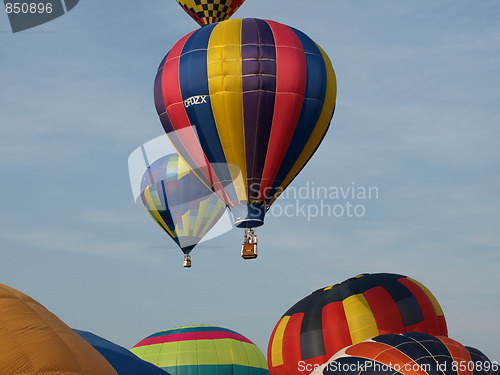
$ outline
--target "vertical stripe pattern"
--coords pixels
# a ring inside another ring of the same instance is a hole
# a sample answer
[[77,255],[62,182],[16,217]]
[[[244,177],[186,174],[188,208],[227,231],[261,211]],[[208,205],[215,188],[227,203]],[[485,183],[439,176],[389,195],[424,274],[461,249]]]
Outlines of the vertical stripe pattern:
[[307,69],[304,48],[298,36],[290,27],[271,21],[267,21],[271,28],[275,39],[276,49],[276,88],[275,109],[273,117],[265,165],[261,178],[260,195],[259,200],[266,200],[271,199],[266,191],[272,186],[279,168],[289,147],[298,122],[304,99],[307,77]]
[[[210,35],[207,60],[203,62],[208,67],[208,82],[211,104],[211,108],[203,105],[193,106],[195,111],[205,107],[213,113],[215,128],[214,132],[203,132],[203,136],[215,138],[203,144],[203,148],[206,152],[211,150],[217,136],[220,141],[223,157],[216,159],[209,157],[210,163],[226,163],[231,166],[235,166],[239,169],[229,168],[230,176],[222,176],[223,181],[242,181],[244,185],[235,187],[238,201],[246,198],[246,178],[238,180],[238,174],[246,176],[245,148],[243,124],[242,91],[241,30],[241,19],[219,23]],[[200,123],[200,128],[204,127],[204,123]]]
[[204,179],[205,183],[212,185],[214,182],[213,175],[208,167],[208,161],[200,144],[196,132],[197,129],[191,125],[190,119],[184,109],[184,104],[180,88],[179,72],[180,68],[180,59],[182,51],[187,40],[191,37],[193,32],[180,39],[167,55],[166,55],[161,64],[155,79],[154,94],[156,109],[165,132],[168,136],[177,151],[189,164],[193,169],[204,172],[200,177]]
[[280,194],[311,158],[326,133],[335,107],[336,89],[335,75],[330,61],[323,50],[302,32],[273,21],[254,19],[235,19],[209,25],[181,39],[166,56],[160,66],[155,83],[155,104],[164,128],[177,150],[193,168],[201,171],[205,182],[213,185],[216,191],[224,190],[221,196],[229,207],[235,209],[241,206],[253,207],[236,222],[236,226],[249,227],[262,225],[266,209]]
[[[243,20],[242,47],[243,100],[245,139],[246,148],[247,180],[250,187],[259,185],[264,168],[264,164],[266,159],[275,106],[276,90],[276,47],[272,29],[266,21],[254,19]],[[249,200],[259,201],[259,189],[250,188],[248,195]]]

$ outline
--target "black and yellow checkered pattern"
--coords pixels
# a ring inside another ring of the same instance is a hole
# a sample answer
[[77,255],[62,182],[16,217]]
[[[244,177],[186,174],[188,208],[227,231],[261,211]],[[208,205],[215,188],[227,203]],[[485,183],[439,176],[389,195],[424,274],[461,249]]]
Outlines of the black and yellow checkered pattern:
[[176,0],[183,8],[198,24],[202,26],[213,23],[229,19],[234,12],[240,7],[244,0]]

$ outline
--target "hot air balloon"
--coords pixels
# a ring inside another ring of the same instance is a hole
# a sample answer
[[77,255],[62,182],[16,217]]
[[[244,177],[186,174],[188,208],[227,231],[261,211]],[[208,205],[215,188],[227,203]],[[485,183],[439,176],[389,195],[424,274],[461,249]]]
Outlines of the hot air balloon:
[[466,348],[469,352],[473,365],[469,364],[468,369],[472,369],[472,375],[489,375],[499,373],[500,369],[498,363],[490,361],[488,357],[483,353],[477,349],[472,347],[466,346]]
[[142,340],[130,350],[139,357],[150,362],[174,375],[202,374],[207,375],[268,375],[266,360],[259,348],[244,336],[231,330],[220,327],[207,325],[197,325],[176,328],[158,332]]
[[339,284],[320,289],[298,302],[285,313],[276,325],[270,339],[268,349],[268,364],[271,375],[301,375],[310,373],[296,365],[300,362],[309,367],[323,364],[334,354],[343,348],[381,334],[419,331],[434,335],[447,336],[447,328],[442,309],[436,299],[426,287],[411,278],[397,274],[380,273],[376,274],[363,274],[349,279]]
[[229,19],[238,9],[243,4],[244,0],[176,0],[178,3],[193,19],[196,22],[201,26]]
[[144,174],[141,185],[141,197],[143,205],[151,216],[166,233],[172,238],[185,254],[184,261],[184,267],[191,267],[190,253],[193,249],[222,216],[226,208],[225,203],[216,195],[199,179],[195,173],[178,154],[170,154],[157,160],[150,165]]
[[76,374],[97,375],[119,375],[100,353],[52,313],[39,303],[28,296],[6,285],[0,284],[0,375],[39,375],[43,374],[60,375]]
[[118,374],[119,375],[169,375],[167,372],[148,362],[142,360],[126,349],[105,339],[90,332],[73,329],[75,332],[95,348],[113,367]]
[[160,65],[155,82],[155,105],[164,129],[178,152],[192,167],[204,172],[203,177],[224,200],[232,212],[235,226],[246,229],[247,247],[243,247],[243,258],[251,258],[254,237],[253,228],[263,225],[266,212],[274,201],[298,174],[316,151],[327,131],[335,108],[336,92],[336,80],[334,70],[326,53],[306,35],[298,30],[273,21],[256,19],[235,19],[208,25],[183,37],[165,57]]
[[343,349],[336,354],[324,365],[311,373],[315,375],[332,375],[341,373],[343,375],[391,375],[395,374],[408,375],[472,375],[475,364],[468,349],[458,342],[447,337],[437,337],[419,332],[411,332],[402,334],[389,334],[381,335]]

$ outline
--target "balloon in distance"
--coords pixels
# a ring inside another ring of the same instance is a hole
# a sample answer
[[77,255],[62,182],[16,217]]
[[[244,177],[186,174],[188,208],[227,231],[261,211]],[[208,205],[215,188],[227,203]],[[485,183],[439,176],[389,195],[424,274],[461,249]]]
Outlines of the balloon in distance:
[[141,185],[141,197],[143,205],[152,218],[175,242],[184,254],[188,255],[193,249],[219,220],[227,209],[225,203],[207,186],[178,154],[170,154],[155,161],[148,167],[144,174]]
[[201,26],[203,26],[217,22],[223,21],[229,19],[237,10],[243,4],[244,0],[176,0],[177,2],[191,18]]

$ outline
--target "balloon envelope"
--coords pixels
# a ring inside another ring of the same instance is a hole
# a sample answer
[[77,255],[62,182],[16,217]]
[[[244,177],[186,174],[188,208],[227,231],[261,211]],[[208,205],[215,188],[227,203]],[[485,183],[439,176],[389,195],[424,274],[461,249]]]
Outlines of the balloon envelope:
[[317,290],[297,303],[286,312],[276,325],[270,339],[268,349],[268,362],[271,375],[295,375],[309,373],[303,368],[296,365],[300,362],[310,366],[324,364],[334,354],[343,348],[381,334],[420,331],[435,335],[447,336],[447,329],[443,312],[436,299],[426,287],[411,278],[397,274],[381,273],[360,275],[338,284]]
[[491,375],[500,372],[500,369],[498,363],[494,363],[490,361],[488,357],[483,353],[477,349],[472,347],[466,346],[467,351],[468,350],[471,357],[471,361],[475,364],[471,367],[473,370],[473,375]]
[[225,203],[204,184],[182,158],[177,154],[171,154],[158,159],[149,166],[143,177],[141,188],[142,203],[150,215],[157,223],[178,245],[185,254],[189,254],[192,250],[219,220],[222,216],[226,208]]
[[109,362],[119,375],[168,375],[167,372],[148,362],[142,360],[138,357],[128,350],[92,333],[75,329],[74,331],[91,345]]
[[201,26],[229,19],[233,14],[242,4],[245,0],[176,0],[178,3],[193,19],[196,22]]
[[245,228],[263,225],[265,214],[271,204],[298,174],[315,152],[325,135],[334,112],[336,96],[336,80],[334,70],[326,53],[306,35],[300,31],[273,21],[256,19],[234,19],[206,26],[182,38],[165,57],[160,65],[155,82],[155,104],[164,129],[178,151],[191,167],[204,171],[205,182],[214,186],[231,209],[236,226]]
[[339,374],[339,369],[343,375],[391,375],[395,374],[408,375],[472,375],[471,369],[477,364],[472,360],[469,350],[460,343],[447,337],[437,337],[419,332],[411,332],[398,335],[394,334],[381,335],[368,340],[348,347],[338,352],[321,368],[313,372],[314,375],[330,375]]
[[156,333],[142,340],[130,350],[139,357],[156,365],[174,375],[202,374],[207,375],[268,375],[266,359],[258,347],[245,337],[231,330],[220,327],[203,325],[196,325],[176,328]]
[[118,375],[112,367],[99,352],[53,314],[32,298],[6,285],[0,284],[0,375],[41,375],[45,374],[56,375],[81,374],[92,375]]

